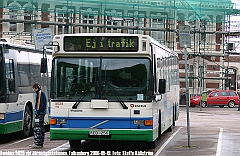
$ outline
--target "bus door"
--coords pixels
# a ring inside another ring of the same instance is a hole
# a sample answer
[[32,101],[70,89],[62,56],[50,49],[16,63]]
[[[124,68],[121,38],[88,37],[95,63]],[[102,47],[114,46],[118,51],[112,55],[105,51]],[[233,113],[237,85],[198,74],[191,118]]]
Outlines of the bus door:
[[[17,85],[16,76],[16,69],[17,67],[14,59],[10,58],[11,59],[5,59],[6,78],[7,87],[8,101],[9,103],[16,102],[17,102],[18,98],[18,87],[15,85]],[[13,109],[16,110],[16,108]]]

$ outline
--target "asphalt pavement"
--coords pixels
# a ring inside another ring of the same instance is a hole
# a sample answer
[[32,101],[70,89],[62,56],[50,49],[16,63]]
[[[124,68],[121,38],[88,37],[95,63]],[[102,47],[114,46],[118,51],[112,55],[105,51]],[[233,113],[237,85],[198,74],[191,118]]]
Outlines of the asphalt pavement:
[[176,123],[173,133],[163,150],[159,149],[155,156],[214,156],[240,156],[240,125],[239,127],[240,119],[240,112],[237,107],[233,108],[223,107],[225,108],[213,107],[200,108],[198,107],[190,107],[188,112],[186,107],[180,107],[180,115],[179,119]]

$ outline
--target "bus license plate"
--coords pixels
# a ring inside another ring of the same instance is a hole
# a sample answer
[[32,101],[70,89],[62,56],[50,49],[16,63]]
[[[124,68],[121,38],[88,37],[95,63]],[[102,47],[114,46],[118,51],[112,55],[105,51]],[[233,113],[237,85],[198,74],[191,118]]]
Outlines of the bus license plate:
[[90,135],[109,135],[109,131],[101,130],[90,130]]

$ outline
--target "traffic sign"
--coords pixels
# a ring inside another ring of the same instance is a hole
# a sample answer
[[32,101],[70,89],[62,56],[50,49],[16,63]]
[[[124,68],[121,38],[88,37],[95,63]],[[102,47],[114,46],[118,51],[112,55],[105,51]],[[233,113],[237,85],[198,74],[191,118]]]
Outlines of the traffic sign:
[[52,29],[50,28],[44,28],[42,29],[34,29],[33,32],[35,47],[35,49],[41,50],[45,44],[48,44],[51,40],[52,42],[53,36]]
[[179,25],[179,35],[180,43],[180,47],[183,48],[184,48],[186,44],[187,48],[190,48],[191,46],[190,30],[190,26],[188,25]]

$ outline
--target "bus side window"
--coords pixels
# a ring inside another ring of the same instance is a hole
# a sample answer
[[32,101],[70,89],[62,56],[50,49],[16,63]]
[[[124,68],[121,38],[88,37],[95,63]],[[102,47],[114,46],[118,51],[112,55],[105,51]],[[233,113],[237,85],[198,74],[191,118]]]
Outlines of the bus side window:
[[18,71],[19,82],[19,86],[26,86],[24,87],[28,86],[32,85],[29,83],[29,79],[27,74],[23,71]]
[[9,59],[8,63],[6,63],[6,77],[8,80],[8,88],[9,92],[14,92],[15,94],[15,84],[14,69],[14,63],[13,59]]
[[8,78],[8,85],[9,91],[15,93],[15,80],[10,78],[9,80]]

